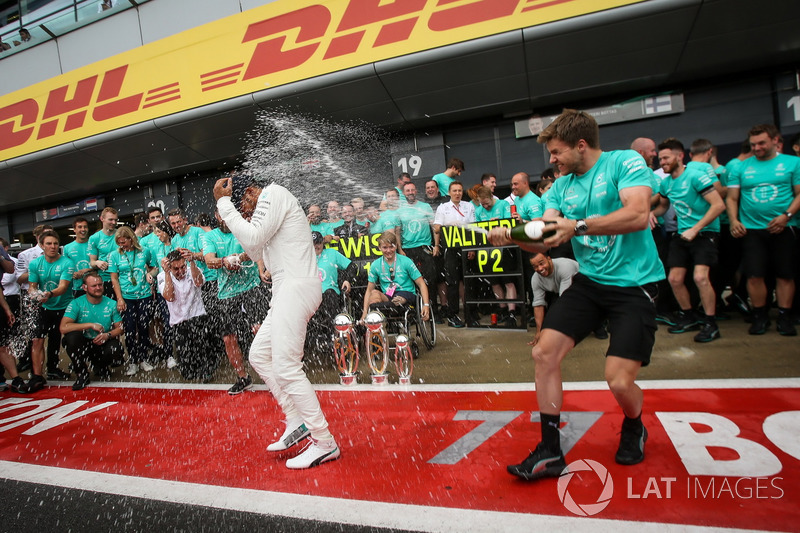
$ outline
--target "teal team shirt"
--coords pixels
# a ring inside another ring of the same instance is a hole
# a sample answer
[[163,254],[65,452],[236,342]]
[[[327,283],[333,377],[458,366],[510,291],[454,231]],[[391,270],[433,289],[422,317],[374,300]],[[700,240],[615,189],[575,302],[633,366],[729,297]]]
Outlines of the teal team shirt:
[[142,248],[150,249],[154,256],[156,250],[159,246],[163,244],[153,231],[151,233],[139,239],[139,243]]
[[[108,261],[108,255],[113,251],[117,249],[117,245],[115,239],[115,232],[108,236],[101,230],[91,235],[88,242],[89,255],[95,255],[99,261]],[[110,281],[110,273],[106,270],[100,270],[101,276],[104,282]]]
[[476,221],[487,221],[493,219],[504,219],[511,218],[510,205],[508,202],[501,200],[495,200],[495,202],[491,209],[487,210],[480,204],[475,207],[475,215]]
[[[622,150],[602,153],[594,166],[582,176],[570,174],[561,177],[555,181],[548,194],[545,210],[555,209],[569,219],[589,219],[609,214],[623,207],[619,194],[620,190],[636,186],[652,187],[652,176],[641,155],[631,150]],[[596,236],[576,236],[571,240],[576,259],[579,264],[581,273],[598,283],[616,286],[639,286],[664,279],[664,270],[658,256],[651,231],[647,228],[636,232],[620,235]]]
[[[70,318],[79,324],[92,323],[99,323],[103,328],[104,332],[108,332],[112,329],[114,324],[122,321],[121,315],[117,309],[116,302],[108,297],[103,296],[99,304],[92,304],[88,299],[86,295],[82,295],[69,303],[64,316]],[[85,337],[92,339],[96,337],[99,333],[93,329],[87,329],[82,332]]]
[[[72,281],[75,269],[73,262],[68,258],[62,255],[56,260],[52,262],[48,262],[43,254],[30,262],[29,267],[29,282],[37,284],[38,291],[52,291],[56,289],[62,280],[67,280]],[[73,298],[71,290],[67,290],[64,294],[56,297],[51,297],[41,305],[48,310],[56,311],[65,309]]]
[[136,300],[146,298],[152,295],[151,285],[146,281],[147,265],[156,266],[150,249],[144,249],[122,252],[118,249],[110,253],[108,257],[109,266],[108,273],[117,273],[121,292],[124,299]]
[[[218,298],[223,300],[231,298],[252,289],[260,284],[260,278],[257,264],[253,260],[241,262],[241,270],[233,271],[223,268],[210,270],[217,272],[218,290]],[[217,228],[205,234],[205,246],[203,250],[204,255],[212,253],[221,259],[231,255],[244,253],[244,249],[231,233],[225,233]]]
[[[171,244],[164,244],[160,239],[156,239],[155,242],[151,241],[149,243],[149,247],[154,261],[160,272],[164,270],[161,262],[170,252],[174,250],[174,246]],[[160,295],[160,289],[158,284],[156,282],[156,290]]]
[[[76,272],[82,270],[90,268],[89,251],[89,246],[88,242],[81,243],[74,241],[64,246],[64,256],[68,257],[73,263]],[[82,290],[83,280],[80,278],[74,279],[72,288],[74,291],[78,291]]]
[[448,176],[444,173],[440,173],[433,176],[432,179],[434,181],[438,184],[439,188],[439,193],[443,196],[449,196],[449,186],[455,179]]
[[[704,169],[696,166],[691,168],[687,165],[683,173],[675,179],[669,175],[662,181],[659,192],[663,196],[669,199],[677,214],[678,232],[681,233],[691,228],[701,220],[710,206],[703,196],[708,191],[714,189],[714,183],[718,181],[712,168],[710,174]],[[720,232],[720,227],[719,217],[715,219],[700,231]]]
[[392,284],[396,285],[398,290],[415,293],[416,287],[414,280],[422,276],[412,260],[405,256],[397,253],[395,263],[387,263],[382,257],[374,261],[370,266],[368,280],[380,287],[384,294]]
[[338,280],[338,271],[347,269],[352,262],[336,250],[328,248],[323,248],[321,254],[317,256],[317,265],[320,278],[322,285],[322,293],[330,289],[334,290],[337,295],[340,294],[340,290]]
[[[186,235],[176,235],[170,240],[175,249],[182,248],[188,249],[194,253],[203,253],[205,245],[205,238],[206,232],[201,228],[194,226],[189,226]],[[217,270],[209,269],[202,260],[195,262],[202,272],[206,281],[216,281],[218,276]]]
[[387,210],[382,213],[377,221],[370,225],[369,230],[370,234],[378,234],[388,230],[394,230],[397,226],[401,225],[398,213],[399,213],[399,209],[395,210]]
[[311,232],[316,231],[320,233],[324,236],[333,234],[333,229],[330,223],[325,222],[321,222],[318,224],[309,224]]
[[536,195],[533,191],[529,191],[525,196],[515,198],[514,203],[517,208],[518,213],[522,219],[528,221],[542,217],[544,213],[544,207],[541,198]]
[[[754,156],[745,160],[729,174],[728,187],[740,189],[739,212],[739,221],[748,229],[766,229],[769,222],[787,210],[795,196],[793,186],[800,186],[800,158],[784,154],[779,154],[771,160],[761,161]],[[793,218],[789,225],[798,225],[797,219]]]
[[398,210],[398,216],[400,221],[402,236],[402,248],[414,248],[432,244],[431,227],[434,220],[434,214],[430,205],[421,201],[417,201],[413,204],[407,204]]
[[[728,170],[726,165],[720,165],[714,169],[715,174],[722,187],[727,187],[728,179]],[[727,205],[726,210],[721,213],[719,217],[720,224],[729,225],[729,219],[727,213]]]

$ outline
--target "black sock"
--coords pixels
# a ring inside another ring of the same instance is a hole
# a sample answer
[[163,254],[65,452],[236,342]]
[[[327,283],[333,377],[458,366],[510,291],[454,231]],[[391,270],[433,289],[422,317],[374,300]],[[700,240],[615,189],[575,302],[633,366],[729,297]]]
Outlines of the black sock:
[[623,429],[634,430],[639,431],[643,426],[641,419],[641,412],[640,415],[635,418],[631,418],[626,415],[623,421]]
[[715,315],[711,315],[704,313],[704,319],[703,317],[704,322],[709,324],[713,326],[716,326],[715,319]]
[[779,306],[779,316],[786,315],[784,314],[789,314],[791,311],[791,309],[787,308],[780,308]]
[[560,424],[560,414],[552,415],[540,413],[541,422],[542,442],[545,447],[550,451],[560,453],[561,449],[560,444],[560,434],[559,430]]

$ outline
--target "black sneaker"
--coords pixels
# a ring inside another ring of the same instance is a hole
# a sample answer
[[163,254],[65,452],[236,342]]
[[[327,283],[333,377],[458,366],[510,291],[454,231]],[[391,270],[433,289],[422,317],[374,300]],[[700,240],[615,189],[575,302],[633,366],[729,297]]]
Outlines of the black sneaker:
[[788,313],[782,313],[778,318],[776,323],[776,327],[779,334],[785,336],[796,336],[797,334],[796,328],[794,326],[793,321],[791,317]]
[[27,386],[25,382],[21,377],[17,376],[12,381],[9,387],[13,392],[18,393],[27,393]]
[[703,343],[712,341],[715,339],[720,338],[720,332],[718,327],[716,324],[708,323],[704,323],[699,333],[694,336],[694,341]]
[[47,379],[63,381],[71,379],[71,374],[67,373],[63,371],[58,368],[52,370],[48,370],[47,375]]
[[771,323],[767,315],[753,315],[752,323],[748,331],[749,335],[761,335],[765,334]]
[[517,321],[516,317],[513,313],[509,313],[503,320],[505,324],[506,327],[512,328],[516,328],[517,326]]
[[638,428],[629,426],[626,419],[623,423],[621,434],[619,447],[614,460],[619,464],[626,465],[634,465],[643,461],[645,456],[644,449],[648,434],[646,428],[640,424]]
[[20,392],[29,393],[33,393],[43,389],[47,382],[43,376],[35,374],[32,374],[31,378],[30,378],[25,387],[25,390],[20,390]]
[[461,328],[465,327],[465,324],[463,320],[457,315],[453,315],[447,319],[447,322],[450,327],[457,328]]
[[693,311],[686,312],[682,311],[679,311],[674,325],[668,328],[668,332],[675,334],[687,332],[698,328],[700,322]]
[[252,387],[252,379],[248,374],[247,376],[238,378],[236,382],[228,391],[228,395],[236,395],[240,394],[246,390],[250,390]]
[[555,453],[548,450],[544,447],[542,443],[539,443],[534,451],[520,464],[507,466],[508,472],[525,480],[530,481],[546,477],[559,477],[567,466],[564,456],[561,452]]
[[78,391],[83,389],[90,384],[90,376],[89,372],[82,372],[78,375],[77,379],[73,385],[72,388],[73,391]]
[[661,313],[657,314],[655,318],[656,322],[662,323],[669,326],[675,326],[677,321],[676,316],[672,313],[664,312],[666,313]]

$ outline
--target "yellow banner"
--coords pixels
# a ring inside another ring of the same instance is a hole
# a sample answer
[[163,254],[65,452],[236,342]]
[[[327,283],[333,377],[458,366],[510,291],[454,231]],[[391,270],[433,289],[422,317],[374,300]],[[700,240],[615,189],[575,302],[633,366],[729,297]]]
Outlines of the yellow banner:
[[75,70],[0,98],[0,161],[144,121],[293,82],[415,52],[639,2],[645,0],[395,0],[281,0],[201,26]]

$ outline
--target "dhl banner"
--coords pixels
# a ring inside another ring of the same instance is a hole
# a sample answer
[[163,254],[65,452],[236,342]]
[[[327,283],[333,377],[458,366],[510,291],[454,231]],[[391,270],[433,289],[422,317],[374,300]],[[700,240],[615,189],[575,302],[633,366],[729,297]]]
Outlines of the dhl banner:
[[[335,249],[351,260],[374,260],[382,255],[378,241],[380,234],[374,234],[358,237],[353,237],[331,241],[326,247]],[[456,248],[482,246],[490,246],[485,235],[471,230],[464,226],[441,226],[440,244],[445,248]],[[516,219],[499,219],[477,222],[472,225],[488,230],[499,227],[511,228],[516,225]]]
[[644,0],[279,0],[154,42],[0,97],[0,161],[174,113],[301,80],[415,52],[639,2]]

